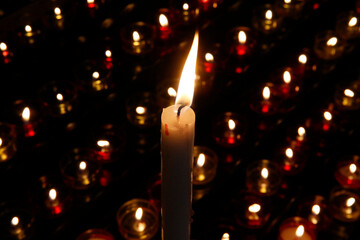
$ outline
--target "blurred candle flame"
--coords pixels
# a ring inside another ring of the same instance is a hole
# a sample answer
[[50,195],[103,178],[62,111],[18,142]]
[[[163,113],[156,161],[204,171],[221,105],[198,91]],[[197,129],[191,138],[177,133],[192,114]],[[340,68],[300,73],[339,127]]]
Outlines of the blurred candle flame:
[[49,193],[49,197],[51,200],[55,200],[57,196],[57,193],[55,189],[53,188],[51,189],[50,189]]
[[167,17],[163,14],[160,14],[159,17],[159,22],[162,27],[168,27],[168,21]]
[[307,56],[305,54],[301,54],[298,59],[299,62],[303,64],[306,64],[307,62]]
[[358,20],[356,17],[352,17],[349,21],[348,25],[349,27],[353,27],[357,24]]
[[98,79],[100,76],[99,72],[95,71],[96,72],[93,72],[92,76],[94,79]]
[[30,25],[26,25],[25,27],[25,31],[29,33],[30,32],[32,31],[32,27]]
[[298,130],[298,134],[301,138],[302,137],[305,135],[306,131],[304,127],[299,127]]
[[109,58],[112,57],[112,52],[110,50],[106,50],[105,52],[105,56]]
[[273,16],[273,14],[271,10],[267,10],[265,14],[265,18],[268,20],[271,20]]
[[283,75],[283,79],[286,84],[289,84],[291,81],[291,75],[289,71],[284,71]]
[[349,89],[345,89],[344,91],[344,95],[348,97],[354,97],[354,95],[355,95],[353,91]]
[[210,53],[206,53],[205,56],[205,60],[208,62],[213,62],[214,60],[214,56]]
[[136,31],[135,31],[132,33],[133,41],[138,43],[140,40],[140,34]]
[[56,96],[57,100],[59,101],[63,101],[63,95],[60,93],[59,92]]
[[287,148],[285,151],[285,155],[289,158],[292,158],[293,156],[293,150],[291,148]]
[[1,42],[0,45],[0,50],[2,51],[6,51],[7,49],[7,45],[3,42]]
[[221,240],[230,240],[230,235],[228,233],[224,233],[221,238]]
[[349,170],[353,175],[356,171],[357,169],[357,168],[356,164],[352,163],[351,165],[350,163]]
[[137,106],[139,107],[136,107],[136,113],[141,114],[141,115],[145,113],[146,112],[146,108],[141,106]]
[[25,107],[23,110],[22,115],[23,120],[27,122],[28,120],[29,122],[30,116],[30,111],[29,107]]
[[228,124],[228,126],[230,130],[234,130],[236,126],[236,124],[234,120],[233,119],[229,119]]
[[330,121],[332,119],[332,115],[329,111],[325,111],[324,114],[324,118],[328,121]]
[[14,216],[11,221],[11,223],[13,226],[17,226],[19,223],[19,218],[16,216]]
[[351,197],[347,199],[346,204],[347,207],[350,207],[354,205],[356,200],[355,199],[354,197]]
[[284,0],[284,3],[288,4],[292,2],[291,0]]
[[2,138],[0,138],[0,148],[2,146],[3,142]]
[[270,96],[270,89],[267,85],[266,88],[265,86],[262,93],[264,100],[269,100]]
[[296,233],[296,237],[302,237],[304,235],[305,229],[303,225],[299,225],[296,230],[295,235]]
[[261,171],[261,176],[265,179],[267,179],[269,174],[269,173],[267,168],[263,168]]
[[169,87],[167,92],[169,96],[174,97],[176,97],[177,94],[175,89],[171,87]]
[[79,169],[81,170],[85,170],[87,167],[87,165],[85,161],[81,161],[79,165]]
[[248,207],[249,212],[254,213],[256,213],[260,211],[261,210],[261,206],[259,204],[255,203],[251,205]]
[[312,213],[316,215],[320,215],[319,214],[321,210],[320,206],[318,204],[314,204],[312,207]]
[[333,37],[329,39],[326,44],[328,45],[326,46],[329,46],[334,47],[337,43],[338,39],[335,37]]
[[205,155],[202,153],[200,153],[197,160],[197,166],[199,167],[203,167],[205,162]]
[[110,142],[106,140],[98,140],[97,143],[98,146],[101,147],[106,147],[110,146]]
[[143,215],[143,209],[140,207],[136,210],[135,215],[136,220],[141,220]]
[[238,38],[240,44],[242,44],[246,43],[247,37],[245,32],[243,31],[239,31]]
[[185,10],[185,11],[189,10],[189,4],[188,3],[184,3],[183,6],[183,10]]

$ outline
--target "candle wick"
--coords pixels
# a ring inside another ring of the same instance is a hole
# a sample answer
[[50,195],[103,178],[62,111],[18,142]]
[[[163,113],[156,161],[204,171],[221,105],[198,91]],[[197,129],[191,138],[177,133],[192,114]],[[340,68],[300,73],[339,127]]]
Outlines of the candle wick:
[[178,118],[180,115],[181,110],[186,106],[182,105],[178,108],[177,115]]

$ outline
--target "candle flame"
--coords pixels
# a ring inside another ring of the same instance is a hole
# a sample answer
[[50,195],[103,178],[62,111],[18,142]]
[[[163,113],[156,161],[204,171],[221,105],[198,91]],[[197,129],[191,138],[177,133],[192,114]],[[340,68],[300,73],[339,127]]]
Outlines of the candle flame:
[[99,72],[95,71],[96,72],[93,72],[92,76],[94,79],[98,79],[100,76]]
[[229,118],[228,125],[228,126],[230,130],[234,130],[236,126],[236,124],[234,120],[230,119]]
[[110,142],[106,140],[98,140],[97,143],[98,146],[101,147],[109,147],[110,146]]
[[140,40],[140,34],[136,31],[134,31],[132,35],[134,43],[135,42],[139,42]]
[[94,0],[87,0],[88,5],[89,4],[92,4],[96,1]]
[[210,53],[206,53],[205,56],[205,60],[208,62],[213,62],[214,60],[214,56]]
[[267,10],[265,14],[265,18],[268,20],[271,20],[273,16],[273,14],[271,10]]
[[106,50],[105,52],[105,56],[109,58],[112,57],[112,52],[110,50]]
[[348,25],[349,27],[353,27],[357,24],[358,20],[356,17],[352,17],[349,22]]
[[307,56],[305,54],[301,54],[298,59],[299,62],[303,64],[306,64],[307,62]]
[[298,130],[298,135],[301,137],[305,135],[306,131],[304,127],[299,127]]
[[25,31],[29,33],[30,32],[32,31],[32,27],[30,25],[26,25],[25,27]]
[[291,81],[291,75],[289,71],[284,71],[283,75],[283,79],[286,84],[289,84]]
[[303,225],[299,225],[296,230],[295,235],[296,233],[296,237],[302,237],[304,235],[305,229]]
[[352,163],[351,165],[350,163],[349,170],[353,175],[356,171],[357,169],[357,168],[356,164]]
[[201,154],[199,154],[197,161],[197,166],[199,167],[203,167],[205,162],[205,156],[202,152]]
[[196,63],[197,55],[199,40],[198,32],[196,32],[194,38],[189,54],[184,66],[179,85],[178,90],[178,92],[175,103],[178,104],[185,106],[190,106],[192,102],[194,91],[194,87],[196,75],[195,71],[196,67]]
[[137,220],[141,220],[143,215],[143,210],[140,206],[136,211],[135,213],[135,217]]
[[265,179],[267,179],[269,175],[268,169],[267,168],[263,168],[261,171],[261,176]]
[[246,41],[247,37],[245,32],[243,31],[239,31],[238,38],[240,44],[242,44],[246,43]]
[[63,101],[63,95],[60,93],[59,92],[56,96],[57,100],[59,101]]
[[12,218],[11,223],[13,226],[17,226],[19,223],[19,218],[16,216]]
[[261,206],[259,204],[255,203],[251,205],[248,207],[249,212],[254,213],[256,213],[260,211],[261,210]]
[[355,202],[356,201],[354,197],[349,197],[351,198],[348,198],[346,202],[346,206],[349,207],[353,206]]
[[345,89],[344,91],[344,95],[348,97],[354,97],[354,95],[355,95],[353,91],[349,89]]
[[3,143],[2,138],[0,138],[0,147],[1,147]]
[[338,39],[335,37],[330,38],[327,42],[327,45],[333,47],[337,44]]
[[324,118],[328,121],[330,121],[332,119],[332,115],[329,111],[325,111],[324,114]]
[[288,4],[292,2],[291,0],[284,0],[284,3]]
[[137,106],[139,107],[136,107],[136,113],[141,114],[141,115],[145,113],[146,112],[146,108],[141,106]]
[[23,110],[22,115],[23,120],[25,121],[29,121],[30,117],[30,111],[29,107],[25,107]]
[[0,50],[2,51],[6,51],[7,49],[7,45],[3,42],[1,42],[0,45]]
[[316,215],[320,215],[319,214],[321,210],[320,206],[318,204],[314,204],[312,208],[312,213]]
[[50,189],[49,193],[49,197],[51,200],[55,200],[57,196],[57,193],[55,189],[53,188],[51,189]]
[[230,240],[230,235],[228,233],[224,233],[221,238],[221,240]]
[[177,94],[175,89],[171,87],[169,87],[167,93],[168,91],[168,95],[172,97],[176,97]]
[[185,10],[185,11],[189,10],[189,4],[188,3],[184,3],[183,6],[183,10]]
[[81,161],[79,165],[79,169],[81,170],[85,170],[87,167],[87,165],[85,161]]
[[265,86],[262,93],[264,100],[269,100],[270,96],[270,89],[267,85],[266,88]]
[[293,156],[293,150],[291,148],[287,148],[285,151],[285,155],[289,158],[292,158]]
[[55,15],[60,15],[61,13],[61,9],[59,7],[55,7],[57,8],[54,8],[54,11]]
[[159,22],[162,27],[168,27],[168,21],[167,17],[163,14],[160,14],[159,17]]

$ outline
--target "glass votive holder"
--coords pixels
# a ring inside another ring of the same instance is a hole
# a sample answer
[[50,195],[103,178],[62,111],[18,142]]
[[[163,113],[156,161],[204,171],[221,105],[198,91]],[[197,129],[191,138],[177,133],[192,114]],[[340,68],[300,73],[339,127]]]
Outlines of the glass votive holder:
[[328,61],[329,60],[334,60],[339,58],[344,54],[345,48],[345,40],[338,34],[334,32],[329,30],[330,31],[319,32],[321,33],[316,34],[314,44],[314,51],[318,58]]
[[352,155],[354,156],[349,156],[345,157],[338,162],[334,174],[335,178],[339,184],[341,184],[344,188],[359,189],[360,187],[360,162],[359,164],[360,157],[357,155]]
[[42,100],[45,108],[48,112],[50,116],[55,117],[60,117],[68,114],[73,111],[77,104],[77,89],[75,85],[70,82],[64,81],[53,81],[44,86],[41,90],[40,95],[42,96],[41,100]]
[[243,26],[239,26],[239,27],[232,28],[229,33],[229,53],[234,56],[241,58],[252,56],[254,52],[256,47],[258,34],[248,27]]
[[332,189],[334,190],[330,193],[329,206],[329,210],[332,217],[342,222],[354,222],[360,219],[360,199],[359,195],[349,190],[340,188],[338,189]]
[[85,149],[75,148],[61,159],[60,166],[61,173],[63,178],[63,181],[72,188],[77,189],[87,189],[97,184],[99,180],[99,177],[101,168],[100,164],[97,160],[95,152],[89,149]]
[[121,206],[117,212],[116,216],[119,230],[120,234],[127,240],[137,240],[139,239],[148,240],[153,238],[159,229],[159,213],[155,206],[147,200],[143,199],[133,199],[126,202]]
[[194,146],[194,150],[193,155],[194,155],[193,176],[193,184],[196,185],[205,185],[211,182],[215,178],[217,170],[218,161],[218,157],[216,153],[214,151],[207,147],[203,146]]
[[39,135],[40,125],[42,124],[41,111],[40,106],[37,106],[34,102],[30,101],[20,100],[18,100],[14,102],[14,110],[17,118],[17,122],[19,125],[19,130],[21,134],[27,138],[30,138]]
[[1,239],[12,239],[17,240],[30,239],[33,234],[34,230],[34,218],[28,210],[22,209],[5,209],[0,215],[0,235]]
[[297,211],[297,215],[306,219],[311,223],[312,227],[316,232],[324,230],[329,226],[330,220],[328,210],[327,201],[323,196],[319,195],[315,195],[304,199],[303,200],[299,206]]
[[197,5],[196,0],[186,0],[184,1],[179,1],[175,3],[174,8],[179,11],[179,20],[180,25],[189,25],[195,22],[197,19],[199,15],[199,10],[197,7]]
[[5,162],[14,157],[17,151],[17,137],[16,126],[12,124],[11,124],[0,122],[0,162]]
[[266,159],[261,159],[263,160],[258,160],[253,162],[249,164],[246,170],[246,185],[248,190],[255,193],[266,196],[270,196],[273,195],[280,189],[282,181],[282,176],[278,164],[270,161]]
[[300,51],[299,52],[296,56],[296,59],[292,67],[293,68],[293,72],[297,78],[298,77],[301,78],[307,75],[312,71],[314,71],[316,70],[316,66],[314,62],[314,58],[313,54],[310,50],[310,49],[305,48]]
[[161,81],[156,87],[156,96],[158,104],[161,108],[164,108],[174,104],[176,99],[178,84],[174,78],[174,80],[170,79],[167,81]]
[[280,17],[275,10],[274,6],[270,4],[263,4],[265,5],[260,5],[254,8],[253,13],[252,22],[253,26],[256,30],[265,34],[269,34],[278,31],[280,27],[281,23],[281,19]]
[[343,12],[338,15],[335,28],[336,32],[341,36],[346,39],[349,40],[355,39],[360,37],[360,21],[359,23],[360,17],[360,13],[358,12],[353,11],[349,11],[347,12]]
[[9,50],[8,46],[6,42],[0,42],[0,50],[3,62],[6,64],[10,63],[13,57],[13,52]]
[[40,29],[39,28],[36,24],[30,23],[27,21],[28,23],[24,25],[18,33],[18,35],[22,38],[20,39],[26,43],[31,45],[35,43],[39,37],[41,33]]
[[141,92],[132,95],[127,99],[126,104],[126,112],[128,121],[134,126],[140,128],[147,128],[155,126],[159,124],[160,108],[157,103],[156,98],[152,93],[148,92]]
[[275,87],[276,88],[274,84],[268,82],[263,85],[259,86],[257,86],[254,90],[253,88],[253,93],[250,102],[250,109],[259,114],[262,115],[266,116],[275,114],[279,112],[280,110],[280,105],[281,101],[280,100],[277,96],[272,94],[276,91]]
[[303,9],[306,2],[306,0],[277,0],[275,4],[276,11],[277,11],[279,15],[285,17],[293,19],[298,19],[301,15]]
[[300,94],[302,87],[302,79],[296,76],[293,72],[294,72],[292,68],[293,67],[286,67],[280,70],[272,76],[271,80],[274,84],[274,88],[273,95],[278,97],[282,99],[287,99],[294,98]]
[[279,160],[279,164],[281,169],[284,174],[289,175],[296,175],[302,172],[306,165],[307,160],[307,156],[303,153],[303,149],[300,149],[296,147],[296,143],[297,142],[293,141],[286,147],[281,148],[279,156],[278,155]]
[[53,4],[52,7],[53,7],[51,12],[48,17],[49,17],[49,20],[52,24],[56,28],[60,30],[63,30],[64,28],[64,22],[66,17],[64,13],[63,12],[64,9],[63,6],[57,4]]
[[164,41],[171,39],[174,35],[176,27],[176,12],[172,9],[164,8],[160,8],[162,9],[157,10],[156,15],[155,13],[156,25],[157,39]]
[[298,239],[315,240],[316,238],[316,234],[307,220],[298,216],[294,216],[296,217],[291,217],[284,220],[279,227],[278,240]]
[[347,111],[351,111],[358,110],[360,107],[360,88],[359,83],[355,81],[347,86],[340,86],[336,88],[334,96],[334,101],[337,107],[341,110]]
[[243,227],[253,229],[258,229],[263,227],[268,221],[271,214],[270,207],[268,203],[266,203],[265,199],[258,195],[251,193],[245,192],[236,197],[234,203],[235,213],[235,217],[237,224]]
[[104,229],[88,229],[79,235],[76,239],[77,240],[95,240],[93,239],[100,240],[113,240],[115,239],[112,234],[107,231]]
[[136,22],[122,28],[120,35],[122,43],[122,49],[127,53],[133,55],[143,55],[148,53],[152,51],[154,47],[154,42],[156,34],[155,26],[148,23],[142,22]]
[[226,112],[218,116],[213,124],[212,128],[212,132],[213,138],[218,145],[225,147],[235,147],[240,145],[243,143],[246,133],[247,126],[244,120],[236,113],[230,112]]

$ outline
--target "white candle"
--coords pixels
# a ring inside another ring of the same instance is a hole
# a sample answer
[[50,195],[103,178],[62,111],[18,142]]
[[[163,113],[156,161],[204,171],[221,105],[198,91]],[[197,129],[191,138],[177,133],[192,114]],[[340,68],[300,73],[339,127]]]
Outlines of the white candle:
[[161,205],[162,217],[162,240],[186,240],[190,239],[190,231],[192,192],[192,177],[193,155],[195,124],[195,113],[190,107],[192,100],[194,89],[195,73],[198,43],[198,34],[196,33],[194,39],[189,55],[186,61],[180,81],[175,105],[170,106],[164,109],[161,118],[161,147],[162,163],[161,167],[162,183]]

